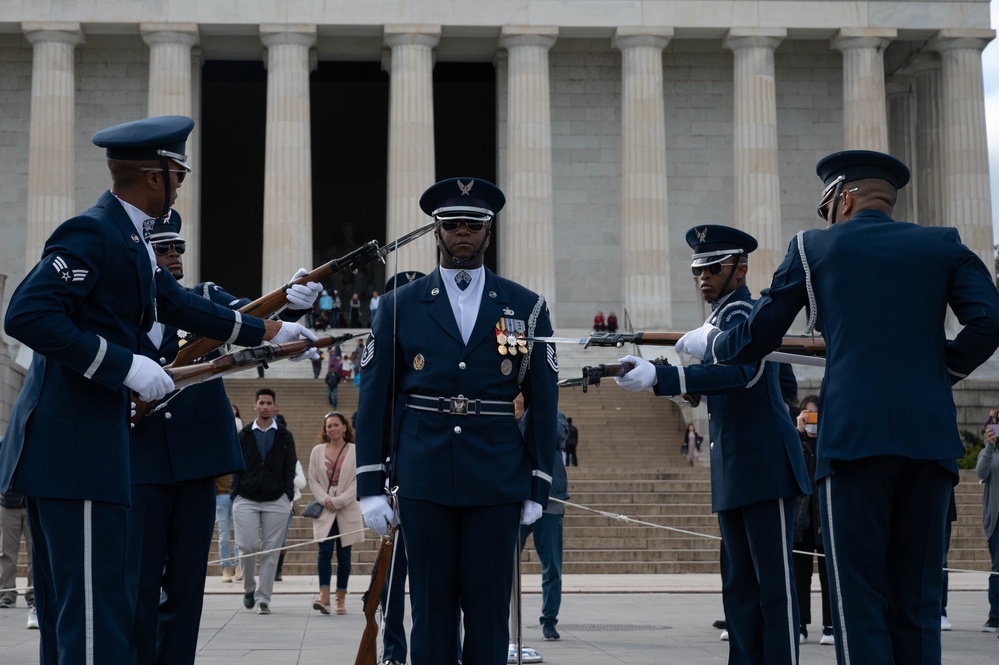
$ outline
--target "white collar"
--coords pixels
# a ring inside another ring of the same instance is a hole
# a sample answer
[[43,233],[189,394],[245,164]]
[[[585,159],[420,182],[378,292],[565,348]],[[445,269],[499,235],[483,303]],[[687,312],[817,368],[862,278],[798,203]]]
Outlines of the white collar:
[[258,430],[266,432],[272,429],[276,430],[278,426],[275,418],[271,418],[271,424],[267,428],[263,428],[259,427],[256,417],[253,421],[251,428],[253,430]]

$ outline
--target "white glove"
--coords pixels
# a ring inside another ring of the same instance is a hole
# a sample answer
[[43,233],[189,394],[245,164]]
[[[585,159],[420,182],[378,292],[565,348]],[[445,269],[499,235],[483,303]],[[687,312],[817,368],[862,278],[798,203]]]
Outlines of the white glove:
[[627,363],[635,366],[622,377],[615,377],[615,380],[619,386],[629,391],[638,392],[645,390],[653,386],[657,383],[657,375],[655,367],[649,361],[633,355],[628,355],[619,359],[619,363]]
[[274,337],[270,341],[271,344],[279,344],[298,340],[301,336],[313,341],[317,341],[318,337],[309,329],[297,323],[289,322],[282,322],[282,327]]
[[[286,298],[291,309],[300,310],[310,310],[312,306],[322,289],[322,284],[318,282],[309,282],[305,285],[299,284],[293,284],[286,290]],[[305,268],[300,268],[293,277],[291,281],[296,280],[309,273]]]
[[307,360],[319,359],[319,351],[315,347],[311,347],[300,354],[293,356],[289,357],[290,362],[299,362]]
[[720,329],[708,323],[706,323],[694,330],[688,332],[679,339],[675,346],[675,350],[679,353],[684,353],[701,360],[705,357],[709,337]]
[[387,495],[375,495],[361,498],[359,501],[365,525],[381,536],[387,536],[391,528],[399,524],[398,514],[390,506]]
[[148,402],[162,399],[165,395],[174,390],[174,382],[156,361],[141,355],[134,355],[129,372],[122,383],[136,393],[141,401]]
[[541,505],[532,500],[523,500],[520,518],[520,523],[524,525],[531,525],[542,516],[543,509]]

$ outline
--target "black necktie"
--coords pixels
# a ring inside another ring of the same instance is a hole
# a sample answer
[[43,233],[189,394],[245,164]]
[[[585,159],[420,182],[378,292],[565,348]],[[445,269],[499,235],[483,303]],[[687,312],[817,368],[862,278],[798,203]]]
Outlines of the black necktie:
[[456,274],[454,278],[456,283],[460,290],[464,291],[468,287],[471,282],[471,275],[463,270]]

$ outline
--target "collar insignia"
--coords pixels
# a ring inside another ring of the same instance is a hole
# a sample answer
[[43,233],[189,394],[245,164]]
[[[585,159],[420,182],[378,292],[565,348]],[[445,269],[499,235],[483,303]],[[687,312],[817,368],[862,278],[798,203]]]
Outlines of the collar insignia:
[[467,185],[464,184],[458,179],[457,184],[461,192],[461,196],[469,196],[471,188],[474,184],[474,180],[469,182]]
[[131,233],[131,239],[133,242],[138,243],[140,240],[138,235],[133,233],[132,235]]

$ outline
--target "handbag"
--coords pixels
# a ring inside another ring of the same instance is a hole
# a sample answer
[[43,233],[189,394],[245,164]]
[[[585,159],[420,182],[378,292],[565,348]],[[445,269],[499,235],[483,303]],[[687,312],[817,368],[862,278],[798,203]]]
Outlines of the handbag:
[[308,503],[302,513],[302,516],[314,519],[319,518],[324,508],[323,504],[314,499]]

